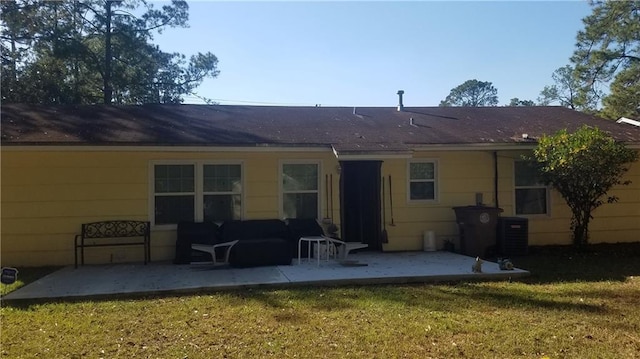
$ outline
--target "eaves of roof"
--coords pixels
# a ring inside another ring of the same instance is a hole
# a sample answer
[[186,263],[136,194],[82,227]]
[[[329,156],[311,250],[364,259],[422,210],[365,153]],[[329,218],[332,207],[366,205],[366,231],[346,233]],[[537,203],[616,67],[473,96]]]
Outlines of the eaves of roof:
[[501,107],[467,108],[441,107],[407,108],[399,113],[395,108],[377,107],[358,108],[356,112],[351,108],[181,105],[108,106],[103,105],[81,106],[49,106],[18,104],[3,104],[1,112],[2,129],[2,146],[72,146],[197,148],[314,148],[331,149],[340,156],[387,155],[405,156],[414,149],[473,148],[533,147],[540,136],[562,129],[574,130],[584,125],[596,126],[609,133],[616,139],[634,145],[640,145],[640,128],[617,123],[561,107]]

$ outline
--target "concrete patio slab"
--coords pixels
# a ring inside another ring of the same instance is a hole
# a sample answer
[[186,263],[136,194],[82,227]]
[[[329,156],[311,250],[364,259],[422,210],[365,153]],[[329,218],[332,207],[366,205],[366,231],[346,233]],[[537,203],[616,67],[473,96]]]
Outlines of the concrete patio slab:
[[486,262],[482,265],[483,273],[473,273],[471,269],[474,258],[448,252],[409,252],[387,253],[362,252],[349,255],[349,259],[361,264],[356,266],[346,266],[335,260],[317,262],[304,260],[299,264],[295,258],[290,266],[280,266],[245,268],[214,268],[204,265],[174,265],[170,263],[91,265],[74,269],[72,265],[59,270],[4,296],[2,301],[36,299],[65,299],[103,297],[122,295],[144,295],[193,292],[221,289],[246,288],[266,286],[321,285],[386,283],[433,282],[465,280],[505,280],[529,275],[528,271],[517,269],[506,271],[500,270],[496,263]]

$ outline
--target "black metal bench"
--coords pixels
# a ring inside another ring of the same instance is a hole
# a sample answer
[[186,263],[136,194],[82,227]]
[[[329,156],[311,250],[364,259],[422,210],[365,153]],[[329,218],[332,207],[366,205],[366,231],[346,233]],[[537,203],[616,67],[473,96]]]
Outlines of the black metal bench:
[[[119,220],[117,221],[105,221],[88,223],[82,224],[81,234],[76,235],[74,242],[75,246],[74,251],[75,263],[75,267],[78,268],[78,249],[80,249],[81,257],[81,265],[84,265],[84,248],[89,247],[144,245],[144,260],[145,266],[150,260],[150,222],[146,221],[125,221]],[[141,237],[143,241],[138,241],[122,240],[131,237]],[[86,240],[92,240],[89,244]],[[114,240],[112,243],[107,240]]]

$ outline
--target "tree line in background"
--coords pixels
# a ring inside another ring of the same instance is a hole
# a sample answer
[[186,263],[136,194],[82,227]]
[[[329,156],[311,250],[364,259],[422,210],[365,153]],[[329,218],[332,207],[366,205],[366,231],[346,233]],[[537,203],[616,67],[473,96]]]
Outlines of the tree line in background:
[[[558,68],[552,75],[553,84],[543,88],[536,102],[529,100],[511,99],[509,106],[559,105],[586,112],[595,113],[605,118],[616,119],[621,117],[640,118],[640,1],[591,1],[592,14],[583,19],[586,28],[578,33],[576,47],[568,65]],[[469,80],[459,86],[451,90],[450,94],[441,102],[439,106],[494,106],[498,104],[497,91],[490,82],[484,82],[476,80]],[[602,90],[608,86],[608,92]]]
[[[158,10],[145,0],[16,0],[0,1],[1,29],[0,39],[2,68],[0,90],[2,101],[51,104],[74,104],[109,103],[126,104],[151,103],[179,103],[206,78],[215,78],[218,73],[216,56],[209,52],[196,54],[187,59],[184,54],[163,52],[152,43],[153,35],[169,27],[187,27],[188,6],[184,0],[173,0]],[[592,14],[583,19],[586,28],[578,33],[576,47],[570,63],[552,73],[553,85],[545,86],[536,102],[513,97],[508,106],[524,106],[557,104],[615,119],[623,116],[640,118],[640,0],[630,1],[592,1]],[[439,106],[494,106],[498,104],[497,89],[489,82],[469,80],[452,90]]]
[[68,1],[36,0],[0,1],[1,29],[0,41],[2,58],[1,91],[2,101],[50,104],[102,104],[180,103],[184,94],[190,94],[206,77],[215,77],[218,73],[216,56],[209,52],[196,54],[187,58],[184,54],[162,52],[158,46],[151,43],[154,34],[170,27],[187,27],[188,7],[186,1],[174,0],[158,9],[144,0],[84,0]]

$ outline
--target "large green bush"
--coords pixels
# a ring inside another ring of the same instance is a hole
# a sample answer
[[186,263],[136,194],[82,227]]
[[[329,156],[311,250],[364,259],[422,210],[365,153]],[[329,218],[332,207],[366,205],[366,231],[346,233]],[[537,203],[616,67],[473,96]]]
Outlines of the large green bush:
[[585,125],[573,133],[562,130],[550,136],[542,136],[530,160],[539,170],[545,184],[550,185],[560,193],[572,211],[571,229],[574,244],[579,247],[588,245],[589,234],[588,230],[589,222],[592,218],[592,211],[603,204],[615,202],[619,199],[615,196],[608,196],[607,192],[615,185],[628,185],[630,181],[623,181],[624,174],[628,171],[630,163],[638,160],[638,153],[634,150],[628,148],[622,143],[618,142],[606,133],[596,128],[590,127]]

